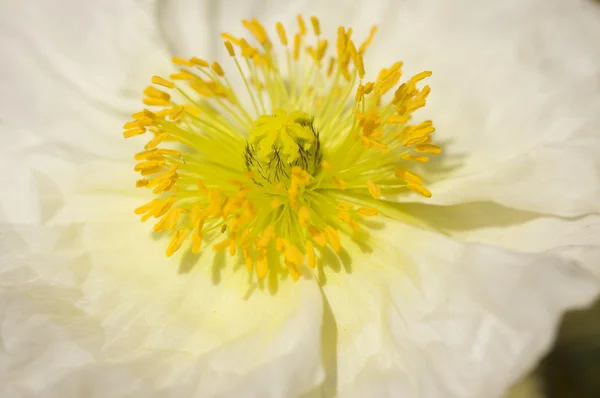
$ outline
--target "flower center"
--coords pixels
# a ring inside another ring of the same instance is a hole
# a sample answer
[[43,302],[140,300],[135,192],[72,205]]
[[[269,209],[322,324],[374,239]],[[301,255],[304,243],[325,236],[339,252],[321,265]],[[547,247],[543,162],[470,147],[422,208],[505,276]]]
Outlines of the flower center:
[[289,113],[282,109],[276,109],[273,115],[264,115],[259,117],[253,125],[245,152],[247,170],[253,172],[255,184],[262,186],[271,186],[278,183],[291,184],[292,169],[297,168],[305,171],[312,177],[318,169],[322,155],[318,133],[310,116],[303,111],[294,111]]
[[241,80],[240,85],[232,85],[226,72],[218,62],[211,63],[195,57],[190,59],[172,58],[179,70],[166,78],[153,76],[153,85],[145,89],[144,103],[152,108],[133,114],[133,120],[125,124],[124,137],[151,135],[142,152],[137,153],[135,170],[143,176],[135,186],[152,190],[156,198],[134,210],[144,221],[155,217],[154,231],[171,233],[166,255],[171,256],[185,244],[193,254],[210,247],[215,251],[227,250],[232,257],[238,253],[251,274],[263,279],[269,272],[278,276],[298,278],[302,267],[316,268],[325,250],[340,251],[343,235],[356,240],[368,239],[363,218],[379,215],[381,198],[412,191],[427,197],[431,196],[420,177],[410,170],[410,164],[428,162],[428,155],[440,153],[442,148],[430,143],[434,130],[431,121],[409,124],[414,111],[425,105],[430,87],[416,88],[420,81],[431,74],[423,71],[396,87],[401,77],[401,62],[382,69],[375,80],[363,82],[365,75],[363,55],[373,38],[376,28],[358,48],[351,38],[352,30],[339,27],[334,55],[327,59],[328,40],[322,38],[318,18],[310,18],[316,41],[308,44],[308,31],[303,18],[298,16],[298,30],[291,45],[282,23],[277,23],[275,29],[283,50],[277,51],[263,26],[256,20],[242,22],[258,44],[223,33],[225,47]]

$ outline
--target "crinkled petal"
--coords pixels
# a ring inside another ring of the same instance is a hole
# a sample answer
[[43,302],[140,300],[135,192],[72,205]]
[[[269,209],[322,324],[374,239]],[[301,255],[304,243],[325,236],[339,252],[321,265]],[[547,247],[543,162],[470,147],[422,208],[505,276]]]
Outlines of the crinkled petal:
[[527,253],[538,253],[571,245],[575,246],[580,245],[600,247],[600,216],[592,214],[584,216],[567,218],[531,212],[521,211],[501,206],[491,202],[479,202],[450,206],[440,206],[420,204],[401,204],[402,211],[418,219],[420,223],[430,228],[459,240],[488,244],[516,251]]
[[327,283],[323,289],[336,319],[337,331],[338,381],[343,397],[379,396],[468,397],[499,396],[527,370],[532,367],[550,344],[558,320],[566,309],[588,304],[598,293],[600,286],[600,249],[589,245],[568,245],[532,254],[526,254],[475,243],[462,243],[444,236],[387,220],[379,232],[373,233],[373,242],[364,254],[352,251],[336,260],[345,264],[345,269],[337,273],[328,273]]
[[427,201],[438,205],[490,200],[519,209],[570,216],[600,211],[600,202],[592,199],[600,193],[600,174],[598,129],[600,125],[600,98],[598,90],[600,51],[595,39],[600,36],[600,8],[592,1],[544,0],[485,2],[462,0],[453,2],[430,0],[417,2],[403,2],[387,11],[388,22],[382,25],[366,61],[367,65],[390,64],[398,58],[403,59],[407,74],[424,69],[434,71],[427,83],[433,88],[426,107],[418,113],[418,118],[432,118],[436,127],[436,135],[443,145],[445,154],[424,166],[433,198],[423,199],[413,195],[399,199]]
[[[150,5],[133,1],[104,1],[92,4],[75,1],[64,0],[39,3],[10,2],[5,7],[11,12],[3,12],[0,19],[3,28],[0,34],[0,42],[4,55],[0,63],[0,83],[7,93],[0,101],[0,115],[3,125],[2,137],[5,142],[21,141],[21,135],[26,134],[75,146],[82,152],[106,156],[119,153],[119,147],[108,141],[110,137],[118,137],[118,131],[127,119],[127,114],[139,107],[141,91],[153,74],[160,74],[170,70],[169,55],[150,14]],[[39,146],[28,150],[39,150]]]
[[0,300],[3,307],[0,362],[3,370],[0,379],[1,396],[90,397],[154,396],[159,397],[270,397],[297,396],[319,384],[323,377],[320,361],[321,294],[314,281],[282,282],[277,295],[271,295],[272,287],[260,288],[246,284],[245,269],[226,267],[222,258],[202,259],[196,264],[192,258],[169,261],[151,247],[158,243],[139,235],[134,222],[114,220],[103,225],[93,222],[60,227],[2,226],[2,243]]

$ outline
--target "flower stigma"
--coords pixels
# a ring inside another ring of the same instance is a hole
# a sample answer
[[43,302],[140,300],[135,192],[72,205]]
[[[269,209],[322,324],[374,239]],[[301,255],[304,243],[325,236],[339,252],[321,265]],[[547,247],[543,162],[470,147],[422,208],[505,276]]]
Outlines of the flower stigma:
[[328,247],[339,253],[343,234],[355,240],[366,239],[364,218],[379,215],[382,195],[412,191],[427,197],[431,196],[421,177],[411,170],[411,164],[428,162],[428,155],[441,154],[441,148],[430,142],[434,129],[431,120],[409,125],[412,113],[426,104],[430,86],[416,87],[430,72],[421,72],[400,84],[402,62],[381,70],[373,81],[366,81],[363,57],[375,34],[376,26],[359,46],[353,42],[351,29],[339,26],[334,46],[322,37],[319,19],[311,17],[312,30],[299,15],[297,32],[289,37],[282,23],[276,23],[277,47],[258,20],[241,21],[250,34],[247,39],[221,34],[235,74],[227,71],[218,63],[196,58],[173,58],[177,71],[168,77],[152,76],[152,84],[144,90],[146,109],[133,114],[133,120],[125,124],[124,138],[146,134],[150,137],[143,150],[135,155],[135,170],[142,175],[135,186],[151,190],[155,198],[134,210],[143,220],[155,219],[154,231],[172,234],[165,254],[170,257],[184,246],[194,254],[204,250],[225,251],[240,258],[250,273],[262,278],[272,271],[299,279],[303,265],[313,268],[319,265],[320,251]]

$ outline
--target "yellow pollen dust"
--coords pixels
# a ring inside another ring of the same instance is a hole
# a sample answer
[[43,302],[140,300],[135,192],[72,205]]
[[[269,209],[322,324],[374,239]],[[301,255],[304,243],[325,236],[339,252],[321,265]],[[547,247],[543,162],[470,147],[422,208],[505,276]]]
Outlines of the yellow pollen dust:
[[237,258],[251,276],[261,279],[270,274],[297,279],[304,273],[321,266],[321,259],[326,251],[340,252],[343,242],[369,238],[366,217],[384,216],[381,200],[393,200],[395,195],[413,193],[428,197],[432,195],[410,165],[428,162],[429,156],[441,153],[441,148],[430,141],[435,130],[430,120],[411,124],[412,113],[425,105],[430,88],[420,82],[432,73],[422,72],[402,82],[402,62],[397,62],[379,71],[374,80],[367,80],[363,56],[374,38],[376,27],[361,44],[353,42],[351,29],[339,26],[335,40],[327,41],[318,18],[311,17],[308,24],[298,15],[296,32],[290,34],[279,21],[270,33],[257,20],[241,21],[248,34],[245,38],[222,33],[227,62],[213,62],[194,57],[189,59],[173,57],[175,72],[168,76],[152,76],[152,84],[143,91],[145,108],[124,125],[124,138],[146,135],[145,147],[133,157],[137,162],[134,168],[141,176],[135,187],[151,190],[154,198],[134,210],[145,221],[154,219],[154,231],[171,235],[165,254],[171,256],[180,250],[225,252]]

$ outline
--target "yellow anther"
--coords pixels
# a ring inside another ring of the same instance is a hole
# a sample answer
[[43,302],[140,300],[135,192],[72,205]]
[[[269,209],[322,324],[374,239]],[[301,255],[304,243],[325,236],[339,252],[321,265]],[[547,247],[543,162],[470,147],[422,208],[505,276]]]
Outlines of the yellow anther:
[[283,244],[283,254],[285,259],[289,262],[294,264],[299,265],[303,264],[304,258],[300,250],[296,246],[292,244],[288,241],[282,238]]
[[143,103],[150,106],[166,106],[170,105],[170,101],[168,99],[151,97],[147,97],[143,99]]
[[334,228],[330,226],[326,226],[324,230],[326,234],[331,246],[336,253],[340,251],[340,238],[337,232]]
[[176,81],[179,80],[193,80],[199,77],[189,72],[182,70],[180,72],[171,74],[169,76],[171,79]]
[[[228,41],[236,45],[239,45],[240,43],[240,39],[237,38],[228,33],[224,32],[222,34],[221,32],[221,37],[226,41]],[[208,66],[208,62],[207,65],[205,66]]]
[[175,202],[176,198],[176,197],[173,196],[168,199],[164,201],[161,201],[160,206],[159,206],[153,211],[152,215],[157,218],[161,217],[167,213],[171,208]]
[[418,185],[409,183],[405,186],[412,191],[417,193],[425,197],[430,198],[432,195],[430,191],[422,185]]
[[261,248],[265,248],[269,243],[273,237],[275,228],[274,225],[269,225],[263,232],[259,239],[257,243],[257,246]]
[[202,234],[203,224],[204,223],[198,222],[195,227],[192,236],[192,247],[191,249],[194,254],[199,252],[202,246],[202,242],[203,236]]
[[442,152],[442,148],[436,145],[430,144],[418,144],[420,145],[416,145],[414,149],[416,152],[430,154],[439,154]]
[[139,215],[144,214],[151,211],[155,209],[163,204],[163,201],[159,199],[153,199],[152,201],[136,208],[134,211],[134,213]]
[[225,41],[224,44],[227,50],[228,54],[232,57],[236,56],[235,55],[235,52],[233,47],[230,41]]
[[395,177],[406,182],[418,185],[422,185],[423,184],[423,180],[416,174],[402,167],[396,165],[395,170]]
[[352,210],[354,209],[354,205],[344,202],[339,202],[338,204],[338,208],[344,210]]
[[363,79],[365,75],[365,71],[364,66],[362,55],[358,54],[357,54],[355,58],[355,62],[356,66],[360,79]]
[[400,115],[394,115],[392,116],[391,116],[386,119],[386,123],[391,124],[405,124],[407,121],[408,123],[409,118],[408,116]]
[[321,246],[325,246],[327,243],[327,238],[324,232],[315,227],[311,225],[310,227],[309,225],[309,235],[310,233],[312,239],[317,245]]
[[341,189],[344,190],[347,188],[347,183],[344,181],[334,176],[332,176],[332,180],[335,185]]
[[241,39],[240,42],[240,47],[242,50],[242,56],[248,58],[252,58],[254,62],[258,54],[258,50],[249,44],[245,39]]
[[420,144],[427,143],[430,141],[430,137],[428,135],[425,135],[421,136],[411,137],[407,137],[402,141],[402,145],[406,147],[414,146]]
[[187,236],[189,232],[189,229],[182,229],[184,230],[179,230],[174,232],[166,252],[167,257],[169,257],[173,255],[181,246],[183,242]]
[[348,212],[342,209],[339,209],[338,214],[338,218],[342,221],[348,224],[352,223],[352,219]]
[[265,277],[267,273],[268,269],[268,264],[266,256],[266,252],[264,250],[259,252],[257,259],[256,269],[258,277],[261,279]]
[[299,279],[300,275],[300,273],[297,268],[293,263],[287,261],[285,262],[287,266],[291,276],[296,281]]
[[124,124],[123,127],[123,128],[127,130],[130,129],[137,128],[141,126],[138,122],[137,120],[133,121],[130,121]]
[[367,184],[368,190],[371,196],[375,199],[379,199],[381,196],[381,189],[373,182],[369,180],[368,179]]
[[212,246],[214,252],[220,252],[228,248],[230,243],[229,239],[227,238],[216,244]]
[[213,62],[211,66],[213,70],[218,76],[222,77],[224,76],[224,72],[221,66],[218,62]]
[[359,49],[359,52],[361,55],[364,54],[367,48],[371,43],[374,37],[377,30],[377,26],[373,26],[370,31],[368,38],[362,43]]
[[328,45],[328,41],[326,40],[321,40],[318,45],[317,50],[315,54],[315,60],[319,62],[320,61],[322,60],[326,52]]
[[356,92],[355,99],[356,102],[360,102],[361,101],[365,91],[365,87],[361,84],[359,84],[359,85]]
[[347,44],[347,48],[348,54],[353,61],[356,62],[357,56],[358,54],[354,43],[352,40],[348,40]]
[[299,30],[299,34],[303,36],[306,34],[306,26],[303,18],[301,15],[297,15],[297,19]]
[[298,214],[299,222],[301,226],[306,227],[308,226],[308,224],[310,217],[310,211],[308,207],[304,206],[303,206],[299,208]]
[[185,109],[183,106],[175,106],[177,107],[173,107],[169,115],[169,118],[174,121],[179,119],[182,115]]
[[358,209],[358,213],[363,216],[377,216],[379,213],[377,209],[376,208],[368,207],[362,207]]
[[175,84],[174,83],[159,76],[155,75],[152,78],[152,83],[168,88],[174,88],[175,86]]
[[403,160],[410,161],[414,161],[422,163],[427,163],[429,160],[429,158],[425,156],[421,156],[408,154],[403,154],[399,157]]
[[194,106],[189,104],[184,104],[186,105],[183,105],[185,112],[193,116],[198,116],[201,114],[201,110],[198,108]]
[[144,161],[139,163],[134,166],[134,170],[137,171],[141,171],[158,167],[162,167],[165,163],[165,160],[153,160],[151,161]]
[[163,132],[158,134],[155,137],[147,143],[144,148],[148,150],[151,149],[155,148],[161,143],[169,137],[169,133]]
[[163,157],[161,153],[160,154],[158,149],[152,149],[150,150],[146,150],[135,154],[134,157],[135,160],[153,160],[162,159]]
[[131,115],[133,119],[138,120],[142,119],[147,117],[144,112],[143,110],[142,112],[138,112],[134,113]]
[[144,94],[150,97],[154,98],[163,99],[167,101],[169,101],[171,97],[170,96],[169,94],[162,91],[152,86],[149,86],[144,90]]
[[380,95],[384,95],[386,93],[396,85],[400,79],[401,75],[400,70],[391,70],[386,72],[381,79],[378,79],[379,91]]
[[165,216],[165,221],[164,228],[167,230],[174,230],[177,225],[179,221],[180,216],[182,213],[182,209],[180,208],[172,208]]
[[265,29],[264,28],[260,23],[258,20],[254,19],[251,22],[251,31],[259,43],[260,43],[264,46],[268,47],[267,42],[268,44],[268,36]]
[[244,248],[243,252],[244,256],[246,269],[250,272],[251,271],[253,267],[253,263],[249,248]]
[[131,129],[127,130],[126,129],[123,133],[124,138],[128,138],[139,135],[144,134],[146,131],[146,129],[141,127]]
[[196,57],[192,57],[190,60],[190,61],[194,66],[203,67],[208,67],[209,65],[210,64],[206,61],[202,59]]
[[413,76],[410,80],[412,83],[416,83],[432,75],[432,72],[430,71],[423,71],[425,72],[417,73],[419,74]]
[[136,181],[136,188],[147,187],[149,182],[149,180],[145,179],[141,179]]
[[294,37],[293,55],[293,59],[296,61],[298,61],[300,56],[301,40],[301,34],[297,33]]
[[276,30],[281,43],[285,46],[287,46],[288,45],[288,41],[285,29],[282,23],[281,22],[277,22],[276,25]]
[[190,60],[179,57],[174,56],[173,58],[172,56],[172,63],[176,65],[189,67],[193,66],[193,64]]
[[310,178],[311,178],[310,174],[301,168],[297,166],[296,166],[292,168],[292,180],[299,184],[305,185],[310,183]]
[[309,19],[311,19],[311,22],[315,35],[318,36],[321,34],[320,24],[318,18],[315,16],[313,16]]
[[330,57],[328,66],[327,71],[326,73],[329,78],[333,73],[335,66],[336,62],[334,57]]

